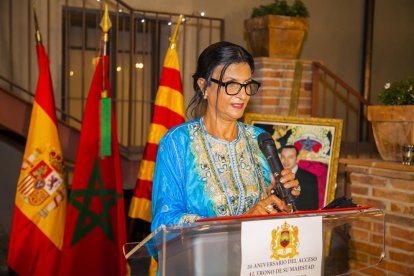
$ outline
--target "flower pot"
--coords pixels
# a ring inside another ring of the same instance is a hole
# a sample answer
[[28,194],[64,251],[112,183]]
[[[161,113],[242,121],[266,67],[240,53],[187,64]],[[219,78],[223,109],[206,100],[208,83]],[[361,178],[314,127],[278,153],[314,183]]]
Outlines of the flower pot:
[[299,58],[306,32],[308,28],[308,20],[305,18],[282,16],[268,15],[267,16],[257,17],[245,20],[246,41],[249,51],[256,57],[274,57],[295,59]]
[[374,137],[379,154],[383,160],[392,161],[401,161],[402,152],[401,149],[402,145],[407,144],[414,144],[414,105],[386,106],[378,105],[380,106],[368,106],[368,120],[371,121]]

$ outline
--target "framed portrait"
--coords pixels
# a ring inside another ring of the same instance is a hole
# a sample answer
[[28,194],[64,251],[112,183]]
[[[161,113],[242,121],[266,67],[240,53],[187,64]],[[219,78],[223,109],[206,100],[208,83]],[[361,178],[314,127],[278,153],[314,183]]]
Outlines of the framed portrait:
[[[336,180],[342,131],[342,120],[338,119],[322,118],[297,117],[248,113],[245,115],[244,122],[261,128],[271,134],[274,140],[283,164],[285,168],[291,166],[287,157],[289,152],[296,152],[296,160],[292,161],[297,168],[296,175],[300,182],[299,175],[299,171],[308,176],[311,173],[310,177],[317,187],[318,201],[318,208],[322,208],[335,198]],[[306,179],[301,185],[303,191],[303,185],[309,185]]]

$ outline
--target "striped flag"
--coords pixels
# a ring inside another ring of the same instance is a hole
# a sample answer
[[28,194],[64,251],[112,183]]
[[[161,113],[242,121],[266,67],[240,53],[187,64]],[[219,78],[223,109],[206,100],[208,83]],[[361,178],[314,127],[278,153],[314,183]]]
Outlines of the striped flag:
[[146,144],[142,161],[141,161],[135,188],[129,210],[129,217],[142,219],[151,223],[151,203],[152,183],[156,156],[159,142],[168,129],[185,121],[184,116],[184,104],[183,93],[180,75],[179,62],[174,38],[172,39],[165,58],[159,86],[156,97],[154,111]]
[[44,47],[40,43],[40,35],[37,50],[39,69],[39,75],[29,128],[28,136],[17,186],[8,257],[8,263],[11,269],[19,275],[57,275],[63,239],[67,199],[66,189],[63,176],[64,172],[62,153],[58,133],[52,84],[49,69],[49,61]]

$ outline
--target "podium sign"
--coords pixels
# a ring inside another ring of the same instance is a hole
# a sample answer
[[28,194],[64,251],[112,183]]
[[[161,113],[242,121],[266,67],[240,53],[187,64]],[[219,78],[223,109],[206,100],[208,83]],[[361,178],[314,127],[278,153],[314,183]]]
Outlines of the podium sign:
[[[131,268],[131,275],[146,275],[151,254],[158,259],[159,275],[286,275],[291,271],[295,275],[337,275],[355,272],[377,264],[384,258],[385,244],[369,257],[371,261],[369,265],[348,265],[356,264],[358,253],[353,245],[357,241],[358,237],[347,238],[354,224],[364,224],[374,221],[376,226],[381,226],[385,229],[384,211],[378,209],[363,207],[350,209],[324,210],[313,212],[306,211],[290,214],[282,214],[262,216],[236,217],[226,217],[211,219],[205,219],[192,224],[161,226],[140,243],[129,243],[124,246],[124,252]],[[260,256],[265,256],[271,266],[275,269],[273,274],[262,274],[267,272],[257,268],[264,266]],[[270,225],[270,234],[261,232],[267,227],[263,225]],[[381,236],[375,237],[384,241],[384,231]],[[281,245],[291,251],[279,250]],[[310,233],[312,235],[310,241],[305,235]],[[259,237],[264,239],[264,245],[259,242]],[[287,228],[287,232],[280,231],[282,227]],[[288,254],[293,253],[293,258]]]
[[242,258],[240,275],[244,276],[267,275],[321,275],[322,253],[322,216],[316,216],[314,217],[307,217],[252,221],[244,221],[241,225],[241,248]]

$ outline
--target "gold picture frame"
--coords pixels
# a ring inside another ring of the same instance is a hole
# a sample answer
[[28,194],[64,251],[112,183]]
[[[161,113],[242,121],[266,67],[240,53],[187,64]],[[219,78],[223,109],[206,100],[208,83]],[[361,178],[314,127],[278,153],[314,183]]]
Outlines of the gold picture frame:
[[278,149],[287,145],[294,145],[299,151],[299,166],[313,173],[317,171],[319,199],[318,197],[319,208],[324,207],[334,199],[335,195],[337,173],[343,122],[339,119],[302,117],[296,117],[264,114],[246,113],[244,119],[244,123],[253,125],[262,128],[271,134],[275,142]]

